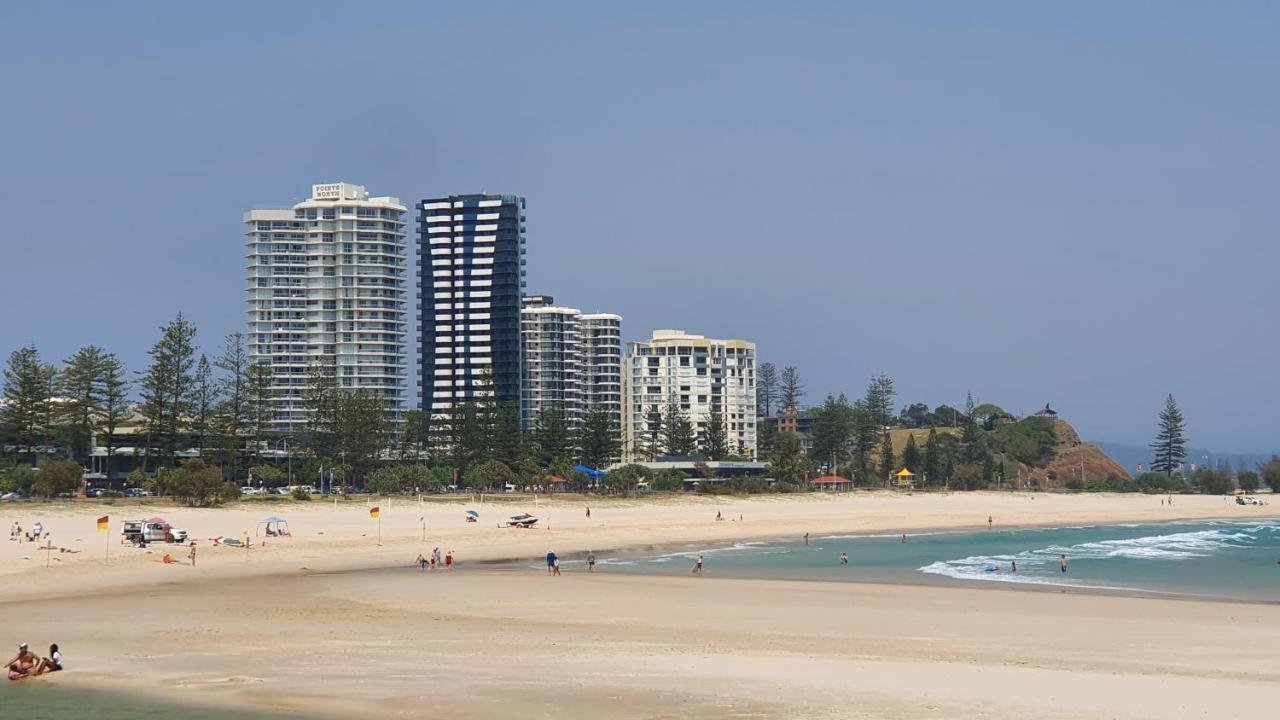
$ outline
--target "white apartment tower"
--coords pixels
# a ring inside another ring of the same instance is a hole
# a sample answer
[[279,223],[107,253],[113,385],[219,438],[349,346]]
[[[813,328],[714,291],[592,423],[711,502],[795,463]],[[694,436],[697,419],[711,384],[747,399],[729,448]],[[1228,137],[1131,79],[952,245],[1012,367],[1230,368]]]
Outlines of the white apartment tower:
[[395,196],[370,197],[363,186],[339,183],[313,185],[310,198],[287,209],[254,209],[244,214],[248,267],[248,347],[252,362],[271,367],[273,404],[272,430],[283,433],[300,432],[308,421],[303,398],[311,365],[332,368],[338,388],[376,392],[386,400],[392,421],[399,421],[407,388],[406,353],[405,207]]
[[524,297],[522,313],[522,341],[524,349],[524,373],[521,398],[522,418],[526,428],[532,428],[540,411],[554,407],[561,408],[571,429],[579,427],[587,413],[604,410],[610,413],[621,429],[621,317],[613,314],[584,314],[577,308],[556,306],[550,296],[534,295]]
[[657,330],[649,341],[629,342],[625,368],[624,455],[630,460],[642,460],[649,415],[654,408],[663,413],[673,401],[693,425],[696,435],[702,437],[713,412],[719,412],[723,420],[729,451],[754,459],[756,454],[756,344],[742,340],[716,340],[675,330]]
[[606,410],[618,418],[619,428],[622,427],[622,404],[623,396],[621,340],[621,316],[607,313],[582,314],[580,319],[581,351],[584,377],[583,402],[588,409]]

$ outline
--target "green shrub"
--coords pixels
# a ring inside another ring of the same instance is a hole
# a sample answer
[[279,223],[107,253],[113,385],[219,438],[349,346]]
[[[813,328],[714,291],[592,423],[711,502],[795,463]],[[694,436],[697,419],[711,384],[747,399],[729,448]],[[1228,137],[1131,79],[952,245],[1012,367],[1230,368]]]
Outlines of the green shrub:
[[291,492],[292,499],[298,501],[311,501],[312,497],[308,489],[304,487],[295,487]]
[[394,471],[388,468],[380,468],[367,475],[364,480],[365,491],[386,495],[399,492],[404,487],[401,480]]
[[20,465],[7,469],[0,477],[0,493],[19,492],[25,495],[31,494],[36,484],[38,473],[30,466]]
[[47,462],[38,469],[34,489],[35,493],[47,497],[53,497],[66,493],[73,493],[79,490],[83,481],[83,469],[78,463],[62,460]]

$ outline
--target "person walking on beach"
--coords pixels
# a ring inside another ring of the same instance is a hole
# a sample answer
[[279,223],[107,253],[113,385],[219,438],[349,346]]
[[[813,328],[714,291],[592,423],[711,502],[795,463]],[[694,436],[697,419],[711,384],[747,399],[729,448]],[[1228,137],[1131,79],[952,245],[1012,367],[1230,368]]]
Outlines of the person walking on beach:
[[698,576],[702,576],[703,571],[704,559],[702,555],[699,555],[696,560],[691,571],[691,573]]
[[807,531],[804,535],[804,543],[807,547],[810,543],[810,535]]
[[432,570],[442,566],[442,559],[440,547],[436,546],[433,550],[432,559]]
[[993,517],[989,515],[988,520],[988,525],[990,531],[992,528],[993,521]]
[[904,532],[901,536],[900,540],[901,544],[906,544],[907,540],[907,536]]
[[1016,573],[1017,569],[1016,560],[1012,560],[1011,563],[1011,572]]
[[588,551],[586,559],[589,572],[594,572],[594,568],[596,564],[596,558],[594,554],[591,550]]
[[722,521],[723,517],[722,518],[722,513],[718,510],[716,516],[715,520],[718,521]]
[[1068,561],[1065,554],[1060,554],[1060,569],[1063,574],[1068,573]]
[[558,557],[554,560],[553,567],[553,576],[561,576],[560,562]]
[[558,564],[558,559],[555,552],[549,550],[546,556],[547,569],[549,575],[557,574]]
[[428,563],[427,559],[421,554],[419,554],[414,562],[419,565],[421,571],[425,571]]
[[451,550],[446,553],[445,558],[445,567],[447,570],[451,570],[453,566],[454,562],[454,558],[453,551]]
[[591,516],[591,512],[589,506],[587,506],[586,509],[585,515],[587,520],[589,520]]
[[846,552],[842,552],[840,556],[840,564],[847,566],[849,563],[849,558]]
[[190,547],[188,555],[190,562],[193,567],[196,565],[196,542],[192,541],[190,544]]

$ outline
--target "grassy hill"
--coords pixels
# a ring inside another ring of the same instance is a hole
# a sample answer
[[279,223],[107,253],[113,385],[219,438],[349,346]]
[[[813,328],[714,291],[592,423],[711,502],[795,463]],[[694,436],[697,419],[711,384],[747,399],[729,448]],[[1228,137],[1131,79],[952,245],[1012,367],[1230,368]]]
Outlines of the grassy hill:
[[[1104,480],[1112,476],[1123,478],[1129,475],[1123,467],[1096,446],[1082,441],[1074,428],[1065,419],[1025,418],[1021,421],[1000,423],[994,430],[982,431],[993,451],[1003,457],[1006,482],[1024,487],[1029,483],[1040,488],[1081,487],[1077,482],[1083,472],[1084,480]],[[895,452],[901,453],[909,437],[913,437],[922,451],[931,429],[894,428],[890,433]],[[959,439],[961,432],[959,428],[943,427],[935,429],[939,436]]]

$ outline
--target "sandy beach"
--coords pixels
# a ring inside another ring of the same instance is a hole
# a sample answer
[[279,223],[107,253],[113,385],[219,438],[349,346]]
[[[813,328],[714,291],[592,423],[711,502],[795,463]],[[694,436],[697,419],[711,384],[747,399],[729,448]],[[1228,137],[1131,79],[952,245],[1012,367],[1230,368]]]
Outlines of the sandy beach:
[[[573,573],[555,579],[535,571],[474,571],[482,561],[585,551],[841,532],[881,532],[985,526],[989,515],[997,527],[1280,515],[1277,506],[1241,509],[1216,497],[1176,496],[1172,508],[1149,496],[972,493],[947,495],[854,494],[838,496],[690,497],[650,500],[479,498],[364,500],[339,503],[243,503],[227,508],[196,510],[161,504],[0,505],[0,524],[42,522],[58,546],[80,551],[48,555],[29,543],[5,542],[0,553],[1,642],[61,643],[71,671],[38,681],[77,684],[243,708],[291,710],[307,716],[488,717],[513,713],[532,718],[649,717],[1040,717],[1067,718],[1272,717],[1280,679],[1280,630],[1271,620],[1275,606],[1006,590],[688,577],[683,567],[671,577]],[[143,551],[118,545],[119,521],[161,515],[198,541],[198,564],[163,565],[161,544]],[[266,515],[286,516],[294,535],[245,550],[210,546],[209,537],[251,534]],[[411,564],[417,554],[436,546],[457,552],[458,571],[421,572]],[[548,526],[533,531],[497,528],[499,520],[522,511],[536,512]],[[96,531],[93,519],[109,513],[111,534]],[[369,517],[368,504],[382,507],[380,547],[377,522]],[[480,511],[480,523],[462,522],[467,508]]]

